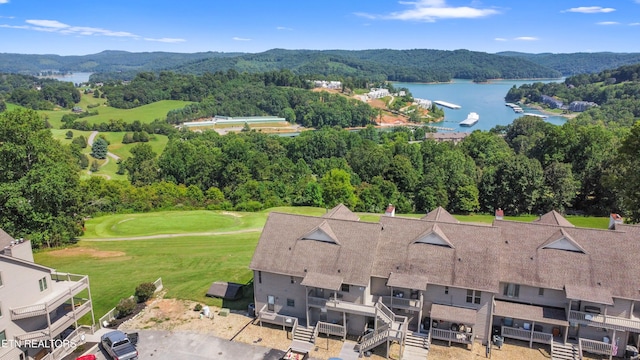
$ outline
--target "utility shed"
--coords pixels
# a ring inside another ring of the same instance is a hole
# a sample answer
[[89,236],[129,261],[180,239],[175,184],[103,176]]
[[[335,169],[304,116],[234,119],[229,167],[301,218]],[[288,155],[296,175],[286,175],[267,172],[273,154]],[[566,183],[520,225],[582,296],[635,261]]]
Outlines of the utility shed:
[[243,285],[238,283],[224,282],[218,281],[213,283],[205,295],[209,297],[214,297],[221,298],[227,300],[236,300],[240,299],[243,295]]

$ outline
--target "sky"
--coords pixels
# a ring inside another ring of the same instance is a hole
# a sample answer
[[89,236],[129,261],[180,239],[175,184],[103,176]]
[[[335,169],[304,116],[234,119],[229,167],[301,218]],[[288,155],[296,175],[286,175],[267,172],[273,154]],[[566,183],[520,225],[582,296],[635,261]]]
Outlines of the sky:
[[417,0],[413,1],[381,0],[108,0],[101,1],[40,0],[0,0],[0,53],[77,55],[93,54],[106,50],[121,50],[133,52],[161,51],[187,53],[212,51],[257,53],[275,48],[294,49],[433,49],[446,50],[465,49],[484,52],[517,51],[530,53],[615,52],[640,52],[640,0]]

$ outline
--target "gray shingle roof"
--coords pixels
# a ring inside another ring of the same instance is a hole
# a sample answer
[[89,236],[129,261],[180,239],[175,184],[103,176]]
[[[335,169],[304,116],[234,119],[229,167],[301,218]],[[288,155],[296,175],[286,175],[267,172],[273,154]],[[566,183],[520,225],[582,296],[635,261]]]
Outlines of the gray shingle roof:
[[0,229],[0,252],[2,252],[2,251],[5,247],[10,246],[11,242],[12,241],[16,240],[4,231],[5,230]]
[[341,203],[336,206],[323,215],[323,217],[328,218],[347,220],[355,221],[359,221],[359,217],[343,204]]
[[450,213],[440,206],[428,213],[423,217],[420,219],[425,220],[442,222],[455,223],[459,223],[459,221],[453,217]]
[[563,310],[537,306],[495,300],[494,315],[498,316],[509,317],[518,319],[545,323],[550,324],[564,326],[568,325],[565,312]]
[[566,227],[576,227],[571,223],[559,213],[553,210],[543,215],[538,219],[533,222],[550,225],[554,225]]
[[[309,272],[343,277],[343,283],[364,286],[368,285],[380,234],[380,224],[320,217],[285,214],[273,212],[269,215],[250,265],[251,270],[258,270],[294,276],[303,277]],[[326,222],[339,243],[335,244],[324,241],[308,240],[300,238]]]
[[477,314],[477,310],[465,308],[451,306],[438,304],[434,304],[431,306],[430,317],[435,320],[442,320],[448,322],[458,323],[462,323],[466,325],[474,325],[476,321]]

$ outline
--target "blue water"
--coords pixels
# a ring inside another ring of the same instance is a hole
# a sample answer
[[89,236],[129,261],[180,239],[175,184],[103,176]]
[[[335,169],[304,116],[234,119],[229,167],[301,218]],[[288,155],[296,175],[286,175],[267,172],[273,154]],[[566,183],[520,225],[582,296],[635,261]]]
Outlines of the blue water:
[[[489,83],[480,84],[474,83],[470,80],[454,79],[452,83],[434,84],[402,83],[392,83],[395,88],[405,87],[410,90],[414,97],[432,100],[439,100],[459,105],[462,109],[455,109],[444,108],[445,118],[443,122],[435,123],[431,125],[448,128],[452,128],[457,131],[489,130],[497,125],[509,125],[514,120],[523,115],[515,113],[511,108],[505,106],[504,98],[510,87],[533,83],[531,80],[493,80]],[[470,112],[477,112],[480,117],[478,123],[471,127],[462,127],[457,124],[465,119]],[[564,124],[565,118],[558,116],[549,116],[546,121],[558,125]],[[523,107],[524,112],[542,114],[541,112],[530,108]],[[553,79],[541,81],[545,82],[560,82],[564,79]]]
[[59,80],[59,81],[70,82],[77,84],[85,83],[89,81],[89,78],[92,73],[90,72],[78,72],[67,75],[58,75],[46,76],[49,78],[53,78]]

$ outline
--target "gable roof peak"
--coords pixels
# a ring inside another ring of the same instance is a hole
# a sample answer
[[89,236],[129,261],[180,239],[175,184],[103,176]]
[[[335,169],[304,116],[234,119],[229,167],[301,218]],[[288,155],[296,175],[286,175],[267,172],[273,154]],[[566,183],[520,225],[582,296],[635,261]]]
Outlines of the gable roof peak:
[[352,212],[349,208],[342,203],[341,203],[326,212],[322,217],[327,218],[346,220],[355,221],[359,221],[360,219],[356,214]]
[[428,213],[423,217],[421,218],[422,220],[444,222],[449,223],[459,223],[459,221],[452,216],[449,212],[439,205],[437,208]]
[[560,226],[565,227],[576,227],[572,224],[558,212],[553,210],[543,215],[538,219],[533,222],[544,224]]

